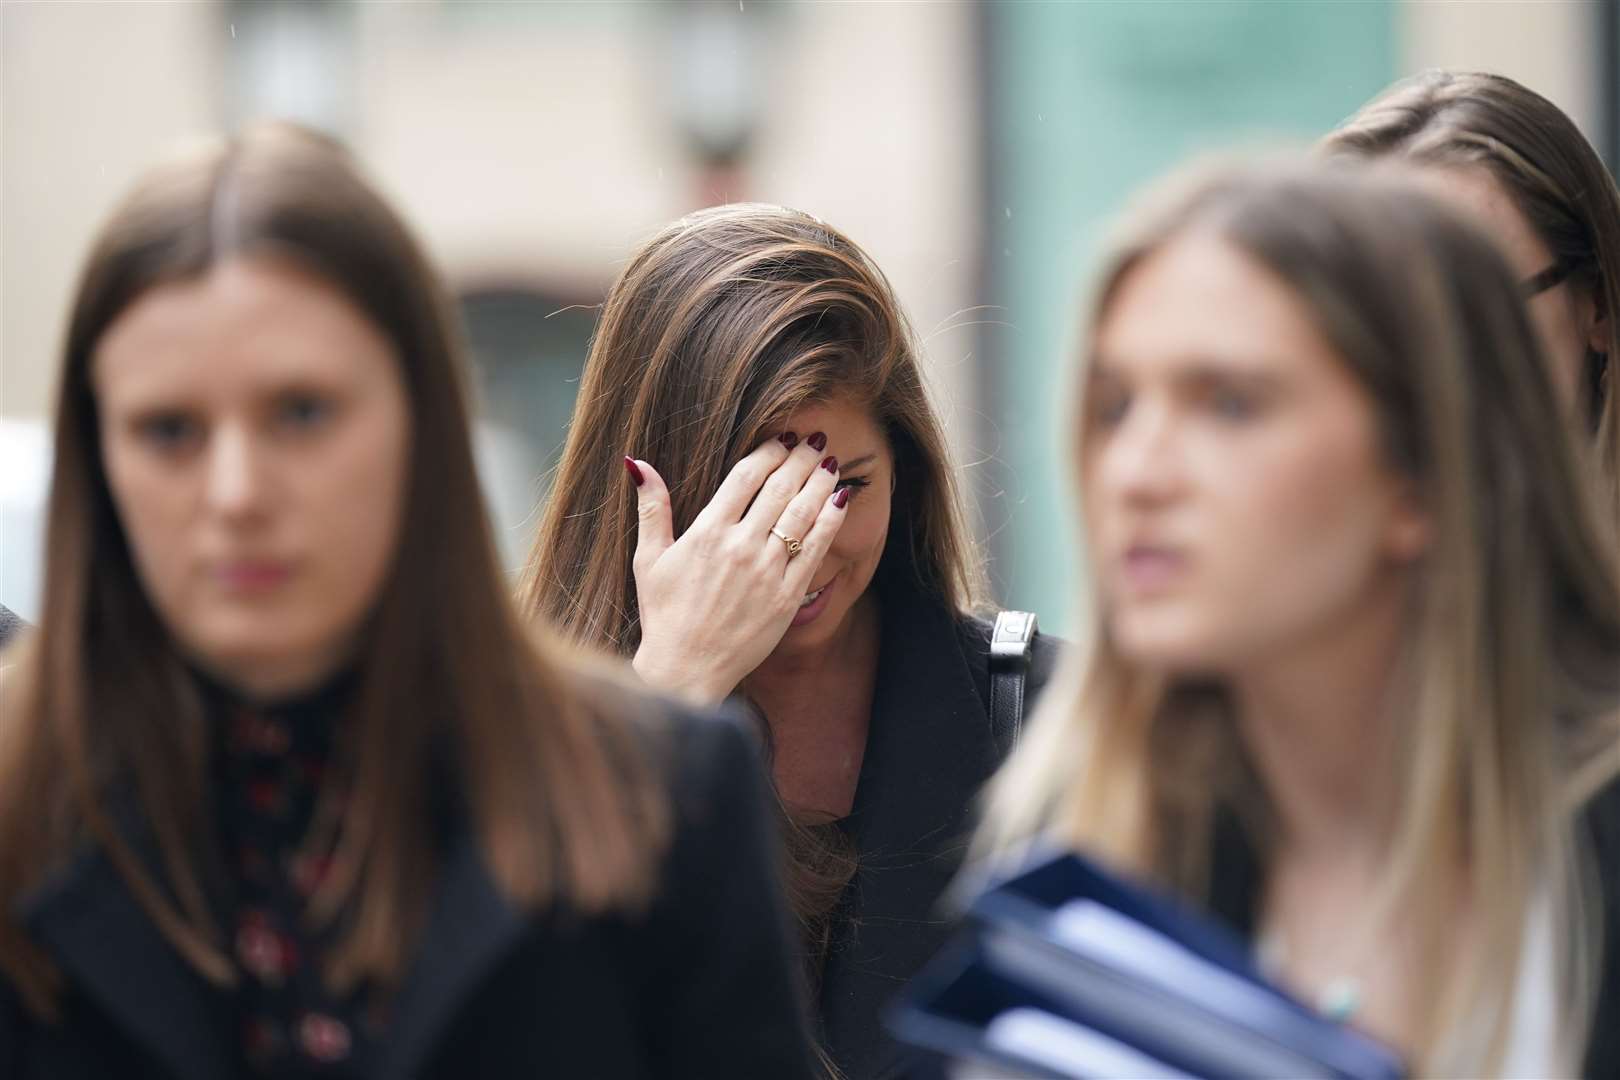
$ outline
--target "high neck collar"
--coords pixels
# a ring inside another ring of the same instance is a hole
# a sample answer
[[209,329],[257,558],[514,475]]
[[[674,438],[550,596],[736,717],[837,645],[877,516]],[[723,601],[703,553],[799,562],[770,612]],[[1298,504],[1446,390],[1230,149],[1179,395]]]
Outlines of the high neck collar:
[[338,711],[352,698],[359,682],[358,673],[353,667],[341,668],[326,679],[309,687],[294,692],[272,695],[259,695],[251,693],[191,664],[188,668],[208,705],[231,709],[245,708],[278,715],[316,714],[329,715]]

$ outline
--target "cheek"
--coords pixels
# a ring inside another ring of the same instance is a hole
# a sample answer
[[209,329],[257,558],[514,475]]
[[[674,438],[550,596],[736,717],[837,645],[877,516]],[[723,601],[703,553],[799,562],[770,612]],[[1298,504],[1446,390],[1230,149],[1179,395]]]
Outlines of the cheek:
[[855,565],[874,569],[882,554],[887,539],[890,516],[889,501],[875,498],[869,488],[851,509],[832,546],[831,557]]
[[112,445],[103,458],[110,493],[138,578],[160,611],[171,612],[184,601],[188,583],[192,581],[198,525],[194,512],[196,478],[191,470],[162,468],[141,458],[140,454]]
[[1224,568],[1221,585],[1235,617],[1294,623],[1309,620],[1311,609],[1338,607],[1367,585],[1379,566],[1383,535],[1392,510],[1388,487],[1358,439],[1345,439],[1335,444],[1324,441],[1309,450],[1250,463],[1247,482],[1235,486],[1234,497],[1225,501],[1216,531],[1221,540],[1207,549]]
[[368,608],[391,562],[400,531],[406,484],[408,446],[403,423],[396,422],[351,435],[322,468],[308,470],[309,479],[319,482],[306,509],[313,534],[310,538],[311,552],[320,562],[322,587],[332,590],[328,595],[346,608]]
[[1585,367],[1586,343],[1578,328],[1578,313],[1565,294],[1571,291],[1566,288],[1535,298],[1530,305],[1532,321],[1542,347],[1550,381],[1562,406],[1568,411],[1573,411],[1579,397],[1581,377]]

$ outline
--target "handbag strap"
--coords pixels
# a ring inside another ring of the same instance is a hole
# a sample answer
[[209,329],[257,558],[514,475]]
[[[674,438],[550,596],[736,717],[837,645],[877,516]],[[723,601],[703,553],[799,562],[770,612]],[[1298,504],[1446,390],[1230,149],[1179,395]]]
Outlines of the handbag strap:
[[1032,643],[1037,631],[1037,618],[1033,612],[1007,610],[998,612],[990,640],[990,716],[993,739],[1004,757],[1016,746],[1021,733],[1024,710],[1025,686],[1032,654]]

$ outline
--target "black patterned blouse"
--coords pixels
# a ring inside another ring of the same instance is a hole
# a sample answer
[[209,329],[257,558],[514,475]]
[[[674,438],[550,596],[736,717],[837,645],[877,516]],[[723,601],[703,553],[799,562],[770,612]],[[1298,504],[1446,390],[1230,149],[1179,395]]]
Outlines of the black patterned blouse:
[[333,996],[321,978],[329,932],[312,927],[305,915],[310,897],[330,869],[330,826],[342,811],[342,784],[328,782],[344,706],[351,700],[354,678],[345,674],[308,696],[256,704],[204,679],[205,695],[218,724],[220,835],[227,866],[234,872],[233,954],[240,976],[236,1000],[243,1068],[248,1075],[271,1078],[368,1076],[381,1018],[367,1013],[363,995]]

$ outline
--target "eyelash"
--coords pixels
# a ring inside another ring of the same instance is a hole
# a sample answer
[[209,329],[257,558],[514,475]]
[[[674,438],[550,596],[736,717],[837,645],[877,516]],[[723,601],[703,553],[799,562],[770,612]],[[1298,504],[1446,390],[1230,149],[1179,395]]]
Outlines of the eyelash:
[[851,499],[859,496],[860,490],[870,486],[870,480],[863,477],[851,477],[838,480],[834,490],[851,489]]

